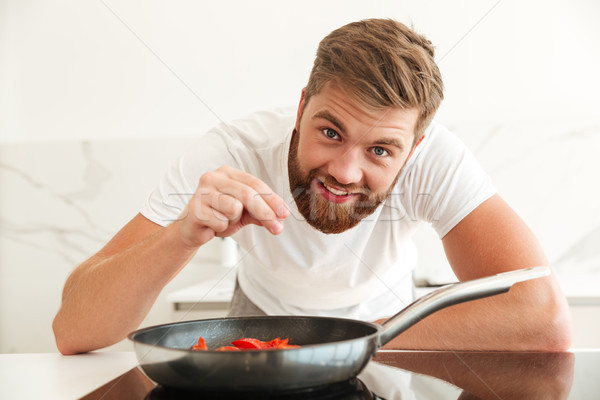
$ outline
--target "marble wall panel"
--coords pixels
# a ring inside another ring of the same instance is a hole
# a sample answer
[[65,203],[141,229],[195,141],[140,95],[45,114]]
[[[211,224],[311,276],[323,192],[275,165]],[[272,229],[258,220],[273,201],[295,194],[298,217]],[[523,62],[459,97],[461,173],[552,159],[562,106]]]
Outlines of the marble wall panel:
[[[50,324],[59,304],[61,289],[68,274],[77,265],[95,252],[135,214],[166,168],[194,139],[188,138],[167,139],[7,143],[0,145],[0,352],[53,351],[54,347]],[[600,280],[600,192],[598,181],[600,170],[600,121],[557,121],[541,123],[528,122],[495,125],[467,123],[450,126],[470,147],[503,196],[527,222],[538,236],[568,293],[600,294],[593,282]],[[203,279],[223,275],[230,271],[219,267],[220,243],[215,242],[200,251],[198,257],[167,287],[147,320],[146,324],[163,322],[170,308],[165,298],[169,291],[192,285]],[[425,225],[417,234],[417,246],[423,250],[417,276],[434,283],[443,283],[453,279],[436,236]]]
[[[600,120],[589,120],[557,119],[550,121],[528,121],[506,124],[463,123],[448,127],[464,140],[484,168],[490,175],[498,191],[534,231],[548,256],[549,260],[569,293],[575,293],[579,288],[600,295],[600,290],[590,287],[588,276],[600,277],[600,164]],[[418,274],[438,283],[454,278],[449,271],[436,237],[424,229],[417,233],[419,247],[429,249],[424,253]]]
[[[156,140],[28,143],[4,144],[0,146],[0,352],[24,352],[51,351],[55,348],[51,331],[51,322],[60,302],[61,291],[66,278],[73,268],[100,249],[135,214],[166,168],[193,138]],[[192,284],[206,275],[218,274],[219,251],[217,242],[202,249],[196,258],[164,292]],[[151,322],[160,323],[169,311],[166,299],[158,298],[155,313],[162,313],[163,317],[149,318]]]

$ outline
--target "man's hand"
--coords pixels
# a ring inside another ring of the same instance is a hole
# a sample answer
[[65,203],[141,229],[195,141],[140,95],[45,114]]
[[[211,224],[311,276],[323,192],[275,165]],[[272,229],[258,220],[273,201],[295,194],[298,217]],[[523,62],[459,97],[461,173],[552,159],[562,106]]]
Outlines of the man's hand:
[[248,224],[262,225],[275,235],[283,230],[282,220],[288,216],[289,212],[283,200],[262,181],[244,172],[228,167],[222,167],[201,177],[195,194],[179,219],[167,227],[159,226],[139,214],[124,227],[96,254],[76,268],[66,281],[61,307],[53,323],[57,346],[63,354],[80,353],[108,346],[122,339],[142,322],[162,289],[190,260],[201,246],[216,236],[229,236]]
[[259,179],[249,174],[231,167],[222,167],[216,170],[201,175],[197,189],[177,223],[184,243],[191,248],[199,247],[216,236],[221,237],[230,236],[246,225],[251,224],[263,226],[273,234],[278,234],[282,232],[283,226],[282,220],[289,216],[289,211],[283,199],[279,196],[265,183]]

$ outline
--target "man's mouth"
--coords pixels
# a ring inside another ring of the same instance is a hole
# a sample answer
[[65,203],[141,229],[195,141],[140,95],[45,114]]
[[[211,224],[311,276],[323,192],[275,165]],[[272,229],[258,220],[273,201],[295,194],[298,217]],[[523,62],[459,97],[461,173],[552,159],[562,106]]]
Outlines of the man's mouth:
[[316,186],[316,192],[323,196],[327,200],[336,203],[343,203],[349,201],[354,198],[360,195],[360,193],[353,193],[327,184],[323,182],[319,179],[315,179],[312,185]]

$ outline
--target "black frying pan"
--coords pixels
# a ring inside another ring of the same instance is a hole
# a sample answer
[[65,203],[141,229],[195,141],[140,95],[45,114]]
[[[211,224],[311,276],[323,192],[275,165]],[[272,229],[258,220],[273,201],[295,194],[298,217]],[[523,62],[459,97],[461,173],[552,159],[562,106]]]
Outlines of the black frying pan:
[[[315,387],[347,380],[357,375],[366,365],[378,349],[423,318],[440,309],[463,302],[507,292],[514,283],[550,275],[550,269],[546,267],[537,267],[508,272],[475,280],[445,286],[417,300],[381,325],[367,322],[339,318],[284,316],[208,319],[161,325],[137,330],[128,336],[134,343],[136,355],[143,371],[154,381],[165,386],[187,389],[213,390],[227,388],[241,391],[262,390],[285,390]],[[266,341],[276,337],[289,338],[290,343],[302,345],[297,349],[253,350],[237,352],[195,351],[191,349],[201,335],[205,339],[209,349],[229,345],[234,340],[244,337],[250,337]]]

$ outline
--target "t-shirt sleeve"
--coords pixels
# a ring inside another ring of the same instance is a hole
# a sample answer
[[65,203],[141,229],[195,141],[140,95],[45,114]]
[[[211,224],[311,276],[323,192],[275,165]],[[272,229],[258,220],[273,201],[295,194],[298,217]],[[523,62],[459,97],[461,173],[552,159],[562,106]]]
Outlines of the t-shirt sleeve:
[[496,192],[490,178],[481,167],[473,155],[462,141],[445,128],[439,125],[435,125],[426,132],[426,140],[423,147],[407,170],[402,182],[402,203],[409,216],[414,219],[431,223],[441,239],[456,225],[471,212]]
[[140,209],[140,213],[150,220],[164,227],[179,218],[193,195],[202,174],[225,165],[237,166],[228,146],[224,140],[227,133],[221,129],[215,128],[205,134],[184,152],[170,167],[163,176],[156,187],[150,194]]

